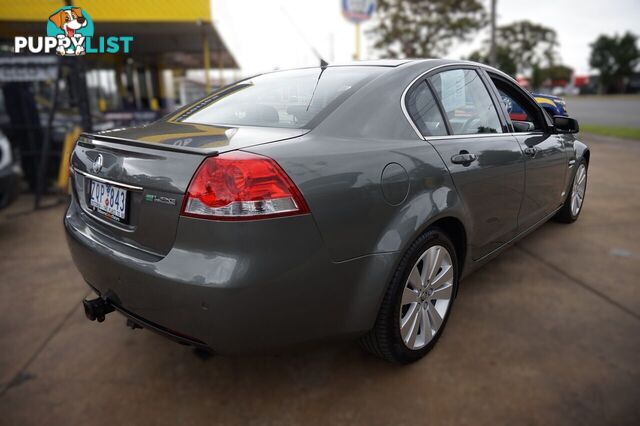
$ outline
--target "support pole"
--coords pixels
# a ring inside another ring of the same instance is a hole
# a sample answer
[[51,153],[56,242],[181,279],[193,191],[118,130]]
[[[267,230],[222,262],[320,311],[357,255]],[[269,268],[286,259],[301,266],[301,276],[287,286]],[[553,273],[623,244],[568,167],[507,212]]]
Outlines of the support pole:
[[211,92],[211,83],[209,74],[211,67],[210,61],[210,57],[209,42],[205,32],[203,30],[203,57],[205,76],[205,89],[207,94]]
[[222,50],[218,50],[218,61],[219,81],[219,88],[223,87],[225,85],[223,72],[224,68],[224,60]]
[[490,44],[489,61],[491,66],[497,66],[496,49],[496,6],[497,0],[491,0],[491,31]]
[[360,53],[361,49],[360,44],[360,23],[355,23],[355,50],[354,59],[356,60],[360,60]]
[[38,165],[34,205],[34,210],[40,209],[41,200],[46,190],[47,168],[49,158],[51,142],[51,138],[54,116],[57,110],[59,94],[59,87],[60,81],[63,77],[62,63],[62,59],[58,58],[58,61],[56,75],[48,118],[43,142],[40,153],[39,166]]

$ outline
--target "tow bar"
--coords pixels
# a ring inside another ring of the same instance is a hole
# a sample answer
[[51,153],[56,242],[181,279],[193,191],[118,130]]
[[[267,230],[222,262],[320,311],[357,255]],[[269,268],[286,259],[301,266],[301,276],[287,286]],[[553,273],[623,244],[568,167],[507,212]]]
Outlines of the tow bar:
[[114,311],[115,309],[109,302],[99,297],[91,300],[83,300],[84,311],[87,318],[92,321],[96,320],[99,322],[103,322],[106,315]]

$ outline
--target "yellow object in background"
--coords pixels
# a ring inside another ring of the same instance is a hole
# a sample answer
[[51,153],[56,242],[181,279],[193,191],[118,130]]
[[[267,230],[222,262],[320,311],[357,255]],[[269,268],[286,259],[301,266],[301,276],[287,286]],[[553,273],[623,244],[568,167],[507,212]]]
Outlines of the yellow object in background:
[[158,111],[159,109],[159,104],[158,99],[154,97],[150,99],[150,109],[153,111]]
[[[191,0],[187,1],[171,0],[93,0],[84,2],[74,2],[74,5],[86,9],[91,19],[99,25],[100,21],[107,22],[211,22],[210,0]],[[64,0],[29,0],[13,1],[3,0],[0,12],[0,20],[17,21],[42,21],[46,23],[50,15],[58,9],[66,5]]]
[[100,97],[98,100],[98,107],[100,112],[105,112],[107,109],[107,102],[104,98]]
[[60,161],[57,183],[58,188],[64,191],[69,191],[69,168],[70,166],[69,161],[76,142],[81,133],[81,128],[76,126],[65,136],[62,153]]
[[552,101],[546,98],[539,97],[535,97],[535,101],[539,104],[547,104],[552,106],[555,108],[556,108],[556,104]]

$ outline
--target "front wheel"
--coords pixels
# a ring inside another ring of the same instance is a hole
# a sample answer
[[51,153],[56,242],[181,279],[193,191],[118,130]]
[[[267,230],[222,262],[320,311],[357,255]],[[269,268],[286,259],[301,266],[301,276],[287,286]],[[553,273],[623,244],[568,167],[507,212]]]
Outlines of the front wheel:
[[587,178],[587,166],[583,158],[578,164],[578,166],[574,178],[570,194],[566,198],[565,202],[554,218],[556,221],[566,223],[571,223],[577,220],[582,209],[583,204],[586,192]]
[[458,283],[458,263],[454,247],[447,235],[434,227],[421,235],[410,247],[400,263],[385,295],[374,327],[361,341],[363,347],[375,355],[388,361],[405,364],[418,360],[431,350],[440,336],[446,324],[453,302]]

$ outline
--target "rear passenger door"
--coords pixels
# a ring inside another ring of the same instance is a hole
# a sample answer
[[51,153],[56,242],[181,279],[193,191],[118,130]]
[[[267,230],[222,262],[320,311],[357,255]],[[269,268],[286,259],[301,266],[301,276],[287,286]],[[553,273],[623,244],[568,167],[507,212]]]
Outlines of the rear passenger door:
[[508,122],[509,127],[520,144],[524,154],[526,168],[525,195],[519,216],[519,230],[524,231],[554,212],[564,201],[565,180],[568,166],[564,144],[562,135],[556,134],[550,126],[550,120],[541,107],[525,92],[515,84],[504,77],[489,71],[487,74],[501,97]]
[[429,73],[425,79],[417,82],[408,93],[406,100],[407,111],[426,140],[434,146],[446,164],[473,223],[468,230],[473,259],[479,259],[508,241],[516,235],[518,214],[524,191],[524,159],[518,142],[507,130],[506,122],[496,107],[498,101],[487,88],[488,79],[474,67],[448,67]]

